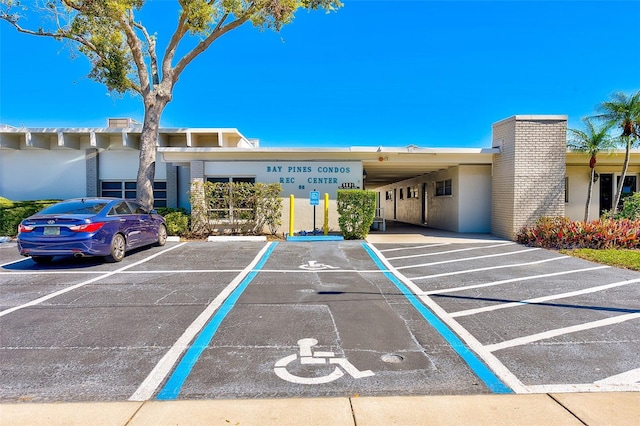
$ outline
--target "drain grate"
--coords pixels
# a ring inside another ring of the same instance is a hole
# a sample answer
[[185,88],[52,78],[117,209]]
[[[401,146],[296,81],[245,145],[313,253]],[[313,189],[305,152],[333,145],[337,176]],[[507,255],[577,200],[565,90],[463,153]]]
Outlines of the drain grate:
[[386,354],[381,356],[381,360],[384,362],[389,363],[400,363],[404,361],[404,357],[400,355],[396,354]]

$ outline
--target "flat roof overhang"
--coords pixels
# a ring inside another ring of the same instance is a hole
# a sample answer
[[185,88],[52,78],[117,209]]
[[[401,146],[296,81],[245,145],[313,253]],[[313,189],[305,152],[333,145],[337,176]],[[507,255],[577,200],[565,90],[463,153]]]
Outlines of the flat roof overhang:
[[[625,150],[616,150],[610,153],[603,152],[596,156],[596,172],[600,166],[611,166],[620,167],[623,165],[625,154]],[[572,151],[568,151],[566,155],[566,166],[584,166],[588,167],[590,158],[588,154]],[[640,165],[640,150],[630,150],[630,157],[629,166],[636,166]]]
[[411,146],[406,148],[360,147],[321,149],[294,148],[288,149],[259,148],[253,149],[223,148],[183,148],[159,147],[158,150],[162,155],[165,162],[176,163],[188,163],[193,160],[210,161],[329,161],[362,161],[366,176],[367,188],[382,186],[451,167],[462,165],[492,165],[493,155],[501,152],[496,148],[420,148]]

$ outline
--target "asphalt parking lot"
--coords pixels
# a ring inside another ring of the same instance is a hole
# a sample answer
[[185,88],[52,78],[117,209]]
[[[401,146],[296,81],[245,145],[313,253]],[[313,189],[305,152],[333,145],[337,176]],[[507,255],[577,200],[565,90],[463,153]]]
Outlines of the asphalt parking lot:
[[640,390],[640,274],[502,241],[418,244],[347,242],[235,242],[231,243],[199,242],[174,243],[131,252],[121,263],[109,264],[97,259],[58,259],[44,267],[18,255],[14,242],[0,244],[0,401],[97,401],[389,395],[421,395]]

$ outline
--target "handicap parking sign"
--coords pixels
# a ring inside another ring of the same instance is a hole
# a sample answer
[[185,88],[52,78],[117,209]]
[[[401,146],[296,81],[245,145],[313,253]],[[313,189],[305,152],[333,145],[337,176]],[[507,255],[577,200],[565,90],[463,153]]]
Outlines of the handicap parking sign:
[[309,199],[310,201],[310,205],[314,206],[319,205],[320,194],[319,191],[310,191]]

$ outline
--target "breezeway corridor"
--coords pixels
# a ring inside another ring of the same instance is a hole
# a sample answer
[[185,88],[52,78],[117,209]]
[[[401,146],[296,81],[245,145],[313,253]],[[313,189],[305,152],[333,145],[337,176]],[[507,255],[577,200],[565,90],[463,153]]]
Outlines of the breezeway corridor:
[[96,259],[59,259],[46,268],[18,256],[14,243],[0,244],[0,368],[3,379],[0,401],[47,401],[264,398],[371,395],[421,395],[640,390],[640,274],[495,239],[425,240],[421,242],[294,242],[176,243],[130,253],[121,264],[108,264]]

